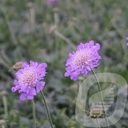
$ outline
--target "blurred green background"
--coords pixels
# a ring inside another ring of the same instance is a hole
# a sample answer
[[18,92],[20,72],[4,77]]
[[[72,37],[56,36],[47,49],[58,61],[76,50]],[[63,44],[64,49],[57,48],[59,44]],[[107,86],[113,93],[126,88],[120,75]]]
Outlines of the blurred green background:
[[[0,119],[5,119],[9,121],[5,124],[5,128],[33,128],[33,122],[31,101],[19,101],[19,93],[11,93],[11,87],[13,86],[14,74],[12,67],[16,62],[33,60],[39,62],[44,62],[48,63],[47,74],[45,78],[46,84],[44,91],[49,108],[52,115],[53,122],[57,128],[84,128],[75,120],[75,102],[77,95],[78,85],[77,87],[78,81],[74,82],[67,78],[64,77],[66,59],[68,58],[68,53],[73,51],[73,47],[78,45],[81,42],[88,42],[90,39],[101,44],[100,54],[102,57],[100,64],[96,72],[113,72],[122,75],[126,80],[128,77],[128,53],[125,39],[128,34],[128,0],[119,1],[121,0],[59,0],[56,6],[47,5],[47,0],[0,0],[0,92]],[[50,128],[42,101],[40,100],[42,95],[38,94],[35,98],[36,111],[37,117],[37,128]],[[119,123],[115,124],[112,128],[127,128],[128,126],[126,121],[127,119],[122,119]],[[3,90],[7,92],[6,99],[8,112],[4,114]],[[127,115],[127,107],[125,112]]]

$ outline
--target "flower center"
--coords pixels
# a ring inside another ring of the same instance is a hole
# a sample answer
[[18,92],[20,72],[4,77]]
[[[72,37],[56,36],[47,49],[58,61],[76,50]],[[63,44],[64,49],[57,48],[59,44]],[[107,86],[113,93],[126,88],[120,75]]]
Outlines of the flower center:
[[31,85],[35,84],[37,80],[37,76],[35,71],[33,70],[28,70],[24,72],[22,76],[21,81],[24,85]]
[[74,66],[76,66],[80,68],[83,68],[81,67],[85,66],[86,63],[89,57],[86,51],[78,51],[75,56],[74,60],[73,64],[74,62]]

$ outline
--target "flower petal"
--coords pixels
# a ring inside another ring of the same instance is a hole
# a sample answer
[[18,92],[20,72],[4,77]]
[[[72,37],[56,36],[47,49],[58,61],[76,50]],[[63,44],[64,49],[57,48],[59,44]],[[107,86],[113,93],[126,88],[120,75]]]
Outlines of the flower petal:
[[26,100],[27,96],[27,94],[25,93],[21,93],[20,98],[20,100]]
[[31,100],[35,97],[32,95],[28,95],[27,98],[29,100]]
[[45,83],[46,82],[39,82],[36,86],[36,91],[37,93],[41,91],[42,90],[43,90]]
[[25,68],[29,67],[29,66],[26,62],[22,62],[22,66]]
[[31,66],[34,67],[32,66],[37,67],[38,65],[38,63],[31,60],[30,62],[30,66]]

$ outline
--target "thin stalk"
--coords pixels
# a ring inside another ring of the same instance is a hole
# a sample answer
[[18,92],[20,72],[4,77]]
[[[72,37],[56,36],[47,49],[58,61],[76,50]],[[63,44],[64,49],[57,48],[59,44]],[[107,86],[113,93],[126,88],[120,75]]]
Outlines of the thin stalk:
[[59,19],[58,12],[54,12],[54,18],[55,22],[54,20],[56,26],[58,26],[59,22]]
[[47,116],[49,120],[51,127],[52,128],[54,128],[50,114],[48,108],[45,98],[43,91],[41,91],[41,93],[45,106],[47,114]]
[[34,121],[33,125],[34,123],[34,128],[36,128],[36,117],[35,104],[33,99],[32,101],[32,106],[33,118],[33,123]]
[[7,101],[6,96],[2,96],[2,97],[4,108],[5,117],[7,117],[8,113],[7,105]]
[[[56,30],[55,31],[55,35],[64,40],[74,49],[75,49],[75,45],[72,43],[74,42],[72,42],[66,37],[62,34]],[[59,20],[58,12],[55,11],[54,14],[54,21],[57,28],[58,28]]]
[[7,14],[5,10],[1,5],[0,8],[4,16],[5,21],[8,27],[8,29],[10,33],[10,35],[12,39],[12,43],[16,44],[14,45],[17,46],[18,52],[20,59],[22,57],[21,53],[21,49],[19,48],[19,44],[17,40],[16,36],[13,29],[12,30],[12,25],[11,27],[10,22]]
[[1,50],[0,52],[0,56],[3,60],[3,62],[4,60],[6,64],[7,62],[8,67],[11,67],[9,66],[13,64],[12,63],[8,56],[6,54],[4,50]]
[[101,128],[100,124],[97,118],[96,117],[96,121],[99,127],[100,128]]
[[2,62],[6,68],[9,68],[11,64],[8,63],[5,58],[4,53],[3,51],[0,51],[0,58]]
[[106,114],[103,102],[103,93],[102,93],[100,84],[95,72],[93,71],[95,70],[91,69],[97,82],[99,91],[100,91],[101,98],[102,108],[105,114],[105,116],[104,117],[108,128],[109,128],[109,124],[107,118],[106,119]]
[[56,30],[55,33],[55,35],[66,41],[73,49],[75,49],[75,45],[72,43],[74,42],[72,42],[66,37]]
[[30,13],[30,18],[31,30],[34,31],[35,29],[36,22],[35,19],[35,9],[33,7],[29,9]]

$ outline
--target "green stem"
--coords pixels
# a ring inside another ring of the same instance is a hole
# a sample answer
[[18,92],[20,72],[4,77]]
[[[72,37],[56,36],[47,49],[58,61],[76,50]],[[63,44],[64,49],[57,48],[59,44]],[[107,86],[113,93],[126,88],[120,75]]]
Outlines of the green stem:
[[74,49],[75,49],[75,45],[72,43],[74,42],[72,42],[66,37],[56,30],[55,33],[55,35],[64,40]]
[[30,18],[31,30],[32,32],[35,28],[36,23],[35,20],[35,9],[33,7],[29,9],[30,13]]
[[36,128],[36,117],[35,104],[33,99],[32,101],[32,106],[33,116],[34,128]]
[[43,91],[41,91],[41,93],[45,106],[47,114],[47,116],[49,120],[51,127],[52,128],[54,128],[50,114],[48,108],[45,98]]
[[20,46],[19,48],[19,43],[18,42],[15,34],[14,31],[11,26],[10,23],[9,19],[7,14],[9,13],[6,13],[5,9],[3,8],[5,7],[0,6],[0,8],[4,16],[5,22],[7,24],[9,32],[10,32],[10,35],[12,39],[12,41],[15,45],[16,47],[17,45],[18,55],[19,53],[19,58],[22,58],[21,51]]
[[59,17],[57,12],[54,12],[54,16],[55,24],[57,27],[59,23]]
[[91,69],[97,82],[99,91],[100,91],[101,98],[102,108],[105,114],[105,116],[104,117],[108,128],[109,128],[109,124],[107,118],[106,117],[106,113],[104,108],[103,99],[103,93],[102,93],[100,84],[95,72],[93,71],[95,70]]
[[101,127],[97,118],[96,117],[96,121],[99,127],[100,128],[101,128]]
[[7,117],[8,113],[7,105],[7,101],[6,96],[2,96],[4,107],[4,108],[5,117]]

